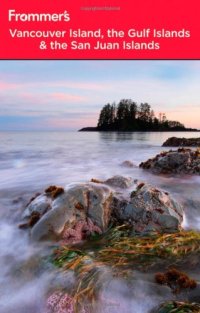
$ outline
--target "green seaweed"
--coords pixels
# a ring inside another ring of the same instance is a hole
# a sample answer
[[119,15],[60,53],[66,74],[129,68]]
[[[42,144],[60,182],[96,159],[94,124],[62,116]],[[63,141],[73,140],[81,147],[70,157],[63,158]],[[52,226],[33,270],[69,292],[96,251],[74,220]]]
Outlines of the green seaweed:
[[[200,304],[194,303],[181,302],[173,301],[174,302],[169,302],[162,304],[158,310],[157,309],[156,313],[199,313],[200,311]],[[156,311],[152,312],[153,313]]]
[[[168,265],[173,263],[185,261],[186,256],[200,255],[200,233],[193,231],[182,231],[171,234],[161,234],[155,233],[147,236],[135,235],[127,225],[121,226],[109,229],[105,234],[99,235],[82,245],[67,246],[65,245],[58,247],[54,252],[52,258],[53,264],[65,271],[73,270],[77,278],[73,293],[75,299],[77,304],[81,304],[86,297],[92,302],[95,298],[103,283],[102,278],[107,268],[111,269],[112,275],[125,278],[129,276],[127,271],[137,269],[146,269],[150,266],[168,261]],[[172,304],[168,303],[159,313],[169,312],[171,313],[200,312],[200,311],[186,311],[187,306],[173,308],[170,310]]]
[[150,265],[158,260],[168,260],[172,261],[179,260],[183,260],[185,256],[200,253],[200,233],[193,231],[182,231],[171,234],[154,234],[143,236],[135,235],[131,234],[130,229],[126,226],[120,226],[111,229],[103,235],[98,235],[91,238],[90,242],[78,247],[74,246],[61,246],[54,251],[53,261],[55,265],[61,266],[65,266],[65,267],[73,261],[75,262],[77,258],[85,260],[85,258],[91,258],[91,247],[95,247],[92,257],[94,263],[99,262],[105,265],[114,266],[123,265],[122,258],[126,264],[134,264],[136,267],[138,263],[141,265]]

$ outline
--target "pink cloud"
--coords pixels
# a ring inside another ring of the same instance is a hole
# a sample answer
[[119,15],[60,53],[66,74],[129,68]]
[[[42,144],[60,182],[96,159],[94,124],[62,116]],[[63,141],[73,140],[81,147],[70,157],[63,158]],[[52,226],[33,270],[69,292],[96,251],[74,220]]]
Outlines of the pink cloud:
[[17,94],[23,99],[31,101],[29,100],[33,101],[36,100],[36,95],[34,93],[28,92],[24,92]]
[[88,82],[74,82],[62,81],[60,82],[56,82],[53,84],[52,85],[56,87],[63,87],[75,89],[93,90],[105,90],[105,87],[107,90],[108,84],[104,84],[102,83],[100,84]]
[[15,83],[11,83],[0,81],[0,90],[10,90],[8,89],[18,88],[19,86],[19,85]]
[[82,118],[81,117],[77,118],[49,118],[45,120],[43,126],[44,124],[47,128],[60,129],[66,129],[68,128],[77,129],[88,126],[96,126],[97,119],[97,115],[96,114],[92,114],[86,119],[84,114]]
[[15,83],[11,83],[1,80],[0,83],[0,89],[2,89],[6,90],[12,88],[24,88],[24,86],[29,87],[35,87],[39,86],[44,85],[47,87],[63,87],[73,89],[93,90],[106,90],[104,89],[108,87],[108,84],[105,84],[101,83],[101,84],[89,82],[78,82],[60,81],[53,82],[55,83],[50,82],[46,83],[47,82],[40,82],[39,80],[36,82],[31,82]]
[[87,100],[86,97],[75,95],[63,93],[54,93],[50,94],[50,96],[51,97],[56,100],[61,101],[65,101],[78,102],[76,101],[82,102]]
[[54,104],[58,105],[58,103],[63,104],[63,102],[68,103],[73,103],[77,102],[78,103],[88,101],[87,97],[76,95],[65,93],[61,93],[57,92],[53,93],[43,93],[41,94],[39,93],[19,91],[17,94],[4,97],[6,99],[10,98],[10,100],[16,102],[16,99],[21,104],[25,103],[26,107],[28,105],[34,105],[32,106],[37,107],[40,109],[42,108],[41,105],[54,105]]
[[177,120],[181,122],[187,127],[198,128],[199,130],[200,126],[199,118],[200,114],[200,107],[196,105],[192,105],[186,104],[179,108],[175,107],[177,108],[173,110],[169,110],[166,114],[168,119],[173,120]]

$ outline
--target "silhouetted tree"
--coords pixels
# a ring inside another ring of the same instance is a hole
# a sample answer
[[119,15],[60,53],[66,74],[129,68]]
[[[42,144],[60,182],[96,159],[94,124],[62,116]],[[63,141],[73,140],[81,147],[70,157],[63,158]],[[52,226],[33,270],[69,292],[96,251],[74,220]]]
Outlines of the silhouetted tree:
[[103,128],[102,127],[107,129],[111,128],[115,120],[115,109],[114,105],[110,105],[109,103],[105,105],[101,111],[100,114],[98,122],[98,127],[101,128]]
[[159,113],[159,118],[156,117],[154,112],[151,107],[148,103],[142,103],[139,105],[135,102],[130,99],[123,99],[117,104],[113,103],[113,104],[107,103],[102,109],[100,113],[97,126],[98,130],[103,130],[126,131],[132,131],[139,130],[143,131],[148,130],[184,130],[185,126],[177,121],[171,121],[167,120],[165,113]]

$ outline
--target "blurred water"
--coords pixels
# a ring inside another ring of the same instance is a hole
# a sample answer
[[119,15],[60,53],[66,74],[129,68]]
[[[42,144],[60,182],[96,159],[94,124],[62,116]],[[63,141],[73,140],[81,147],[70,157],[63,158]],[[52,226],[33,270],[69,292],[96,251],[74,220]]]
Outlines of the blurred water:
[[[14,307],[16,313],[29,312],[37,313],[42,312],[41,304],[51,278],[51,272],[29,277],[25,273],[19,276],[13,275],[13,268],[20,268],[19,265],[46,251],[40,247],[33,247],[26,233],[17,229],[17,225],[27,200],[37,191],[41,191],[51,184],[56,184],[64,186],[72,182],[87,181],[92,178],[105,179],[115,175],[123,175],[147,181],[156,186],[171,192],[174,197],[184,205],[186,216],[184,223],[185,227],[200,229],[200,177],[191,177],[155,176],[138,168],[139,163],[148,159],[163,150],[169,150],[160,146],[169,137],[173,136],[182,137],[199,137],[199,133],[146,133],[140,132],[136,133],[80,132],[0,132],[0,265],[1,269],[0,276],[0,298],[1,296],[0,312],[10,313]],[[137,166],[130,168],[122,167],[121,162],[129,160]],[[138,299],[138,312],[148,312],[148,303],[139,310],[140,303]],[[39,290],[40,297],[33,296]]]
[[1,176],[0,189],[19,188],[23,188],[28,185],[30,187],[42,187],[52,183],[66,184],[73,181],[79,180],[84,181],[94,176],[104,178],[116,174],[129,174],[132,176],[143,176],[143,173],[137,169],[131,171],[120,167],[120,163],[126,160],[130,160],[137,165],[141,162],[154,155],[164,149],[159,146],[170,136],[198,137],[198,133],[147,133],[139,132],[137,133],[81,132],[0,132],[0,172]]

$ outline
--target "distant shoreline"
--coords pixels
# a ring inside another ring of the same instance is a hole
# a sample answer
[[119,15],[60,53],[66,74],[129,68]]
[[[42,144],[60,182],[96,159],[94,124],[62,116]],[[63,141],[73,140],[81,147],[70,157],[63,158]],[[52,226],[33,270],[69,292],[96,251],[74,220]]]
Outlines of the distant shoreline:
[[200,132],[200,130],[196,129],[186,129],[188,128],[181,130],[149,130],[138,130],[132,131],[112,130],[105,130],[99,129],[96,127],[85,127],[80,129],[79,128],[78,132],[108,132],[119,133],[117,132],[124,133],[130,133],[147,132],[170,132],[168,133],[175,132]]

